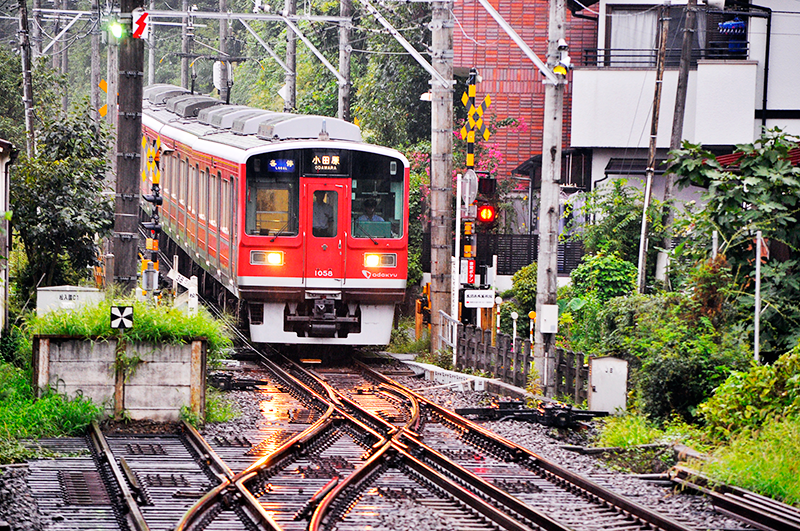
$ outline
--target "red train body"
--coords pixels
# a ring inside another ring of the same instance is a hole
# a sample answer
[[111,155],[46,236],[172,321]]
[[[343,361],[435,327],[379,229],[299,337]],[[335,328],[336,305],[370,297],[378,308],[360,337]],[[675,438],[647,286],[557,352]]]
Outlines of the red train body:
[[212,98],[190,94],[172,85],[155,85],[145,88],[143,108],[144,147],[142,193],[149,194],[154,175],[158,172],[163,202],[159,213],[163,233],[229,292],[246,303],[252,341],[267,343],[365,345],[388,344],[396,305],[404,299],[407,270],[409,164],[398,151],[362,142],[358,126],[333,118],[279,113],[226,104]]

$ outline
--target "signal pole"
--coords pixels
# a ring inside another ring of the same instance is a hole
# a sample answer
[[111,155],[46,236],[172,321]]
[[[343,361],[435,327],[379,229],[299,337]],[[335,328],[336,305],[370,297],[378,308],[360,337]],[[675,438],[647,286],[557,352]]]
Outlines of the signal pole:
[[118,82],[119,97],[118,102],[117,166],[114,236],[113,245],[115,258],[114,281],[127,293],[136,288],[138,263],[139,189],[138,185],[141,168],[141,142],[144,52],[144,40],[132,38],[132,13],[134,9],[143,7],[143,0],[120,0],[121,22],[126,30],[119,43],[118,63],[119,67]]
[[[435,78],[431,80],[432,107],[431,141],[431,291],[430,295],[431,311],[431,347],[434,352],[437,347],[437,339],[442,331],[442,319],[438,311],[449,308],[450,298],[452,225],[453,221],[451,213],[452,185],[452,136],[453,114],[453,90],[452,83],[446,86]],[[453,22],[451,18],[452,0],[433,2],[431,23],[432,37],[432,67],[446,80],[451,81],[453,77]]]

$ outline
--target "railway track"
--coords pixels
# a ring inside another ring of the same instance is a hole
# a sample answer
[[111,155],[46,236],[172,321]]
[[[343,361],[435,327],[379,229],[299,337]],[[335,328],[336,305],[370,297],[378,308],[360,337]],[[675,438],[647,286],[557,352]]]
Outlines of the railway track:
[[[345,369],[320,367],[313,371],[272,355],[247,374],[247,385],[261,405],[262,420],[228,433],[209,431],[203,437],[187,424],[179,434],[104,436],[95,426],[89,437],[49,443],[78,457],[33,463],[30,482],[44,511],[60,515],[48,529],[219,530],[287,530],[426,529],[582,531],[598,529],[688,531],[696,528],[690,519],[670,518],[646,508],[486,430],[359,363]],[[747,520],[753,525],[760,520],[752,506]],[[767,531],[774,529],[797,531],[797,527],[754,527]]]

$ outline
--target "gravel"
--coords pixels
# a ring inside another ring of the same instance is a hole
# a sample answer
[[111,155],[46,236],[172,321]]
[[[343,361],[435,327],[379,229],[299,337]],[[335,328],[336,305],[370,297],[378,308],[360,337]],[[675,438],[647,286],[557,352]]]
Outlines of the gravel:
[[[514,442],[531,450],[543,458],[566,467],[624,495],[643,505],[654,508],[667,515],[685,521],[689,517],[696,529],[725,530],[750,529],[744,524],[715,512],[708,502],[701,497],[678,493],[673,489],[661,487],[624,473],[617,472],[597,458],[565,450],[564,445],[586,445],[592,434],[592,428],[575,432],[570,430],[562,431],[532,423],[512,421],[484,422],[485,427]],[[28,472],[24,465],[0,466],[0,524],[7,523],[12,531],[47,531],[49,522],[41,516],[30,494],[26,480]],[[417,378],[395,377],[400,382],[439,404],[448,408],[486,406],[496,398],[486,392],[458,391]],[[252,400],[252,393],[247,391],[230,391],[225,395],[236,402],[243,415],[230,422],[205,426],[203,432],[205,436],[221,435],[232,436],[255,427],[262,416],[258,404]],[[410,514],[405,511],[394,511],[375,524],[377,529],[389,529],[400,531],[410,527],[397,521],[397,514]],[[428,513],[423,517],[432,519],[421,525],[420,519],[423,515],[410,519],[415,521],[414,529],[447,529],[450,523]],[[405,509],[414,512],[413,505]]]

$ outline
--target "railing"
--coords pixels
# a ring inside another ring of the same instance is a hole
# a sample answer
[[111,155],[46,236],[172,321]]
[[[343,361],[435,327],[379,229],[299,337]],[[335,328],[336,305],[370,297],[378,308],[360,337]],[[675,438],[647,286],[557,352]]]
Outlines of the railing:
[[445,345],[453,349],[454,357],[455,357],[457,350],[457,338],[459,321],[453,318],[448,314],[442,310],[439,310],[439,314],[442,320],[440,329],[439,338],[438,349],[442,349]]
[[[581,66],[635,68],[654,68],[656,64],[657,49],[598,49],[584,49],[581,61]],[[732,41],[722,42],[711,42],[708,47],[701,49],[693,49],[690,59],[690,65],[695,68],[699,59],[719,59],[746,60],[749,55],[749,43],[745,41]],[[675,68],[679,67],[681,48],[667,48],[665,58],[665,66]]]
[[[506,334],[499,334],[496,339],[496,346],[491,344],[491,331],[478,328],[471,325],[459,325],[458,330],[458,346],[454,366],[458,371],[469,369],[487,374],[506,383],[526,389],[533,366],[532,346],[529,339],[516,338],[517,350],[512,349],[513,342],[511,336]],[[588,367],[584,365],[585,355],[557,348],[555,352],[555,396],[564,398],[569,397],[578,405],[588,400]]]

